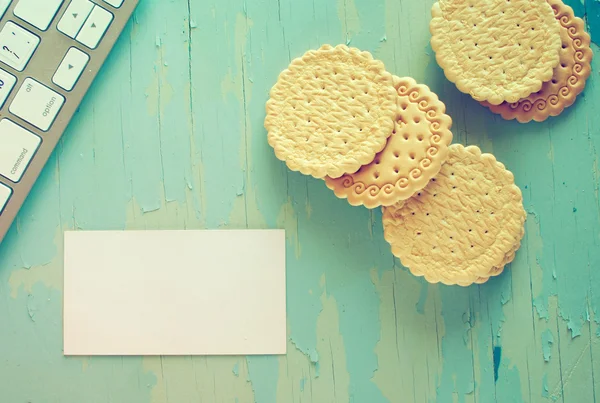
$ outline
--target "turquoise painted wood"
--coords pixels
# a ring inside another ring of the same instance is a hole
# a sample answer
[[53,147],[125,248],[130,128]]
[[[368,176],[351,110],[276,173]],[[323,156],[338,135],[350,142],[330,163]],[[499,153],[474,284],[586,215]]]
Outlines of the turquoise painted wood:
[[[547,402],[590,403],[600,394],[600,352],[600,200],[599,195],[600,101],[598,57],[584,95],[559,118],[525,125],[501,120],[460,92],[445,79],[429,46],[430,0],[143,0],[0,249],[0,401],[8,403],[208,402],[267,403],[345,402],[368,403],[399,402]],[[461,288],[430,285],[410,275],[392,256],[382,236],[381,213],[353,207],[335,197],[320,181],[290,172],[274,156],[265,140],[264,105],[278,74],[295,57],[324,43],[347,43],[375,53],[393,74],[411,76],[438,92],[454,121],[455,142],[474,144],[495,155],[513,171],[528,213],[525,238],[513,264],[504,274],[485,285]],[[61,350],[62,231],[69,229],[138,229],[143,228],[286,228],[288,243],[289,354],[284,357],[247,357],[63,358]],[[600,39],[600,2],[570,0],[578,16],[586,16],[594,40]]]

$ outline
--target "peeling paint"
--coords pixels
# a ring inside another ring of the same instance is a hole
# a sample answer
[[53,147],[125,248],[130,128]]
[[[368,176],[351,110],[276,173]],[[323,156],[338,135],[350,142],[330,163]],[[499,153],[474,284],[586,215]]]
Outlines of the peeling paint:
[[500,364],[501,356],[501,351],[502,353],[501,347],[497,346],[496,345],[493,349],[493,359],[494,375],[494,379],[497,383],[498,377]]
[[549,392],[548,385],[547,374],[544,374],[542,380],[542,389],[541,396],[546,398],[549,397]]
[[406,399],[419,402],[435,401],[437,382],[441,360],[441,342],[444,335],[444,323],[439,319],[441,304],[438,286],[430,286],[423,303],[423,312],[415,311],[415,305],[422,299],[424,286],[423,282],[402,269],[384,271],[380,277],[376,271],[372,270],[371,275],[380,299],[379,316],[381,324],[381,337],[375,348],[379,365],[372,380],[380,389],[387,400],[391,402],[400,402]]
[[143,369],[155,375],[156,379],[151,388],[151,397],[149,402],[154,403],[194,401],[203,401],[206,397],[218,394],[221,401],[232,401],[237,398],[240,402],[254,402],[254,395],[251,384],[246,381],[248,374],[248,368],[244,360],[239,363],[239,376],[234,375],[231,370],[238,358],[234,357],[144,357],[143,362]]
[[441,342],[442,368],[437,394],[436,402],[443,403],[456,401],[461,402],[471,402],[473,398],[469,392],[470,386],[475,382],[474,373],[475,364],[471,344],[471,311],[469,299],[469,290],[459,287],[442,287],[441,292],[441,314],[444,322],[445,334]]
[[291,198],[287,200],[289,201],[283,205],[277,219],[277,226],[280,228],[285,228],[287,241],[289,245],[293,245],[296,260],[301,258],[301,243],[298,234],[298,217],[294,211]]
[[342,24],[342,32],[346,39],[346,43],[349,44],[353,36],[357,34],[360,30],[360,22],[359,15],[356,8],[355,0],[337,0],[338,6],[338,16]]
[[[319,352],[318,361],[305,355],[290,342],[287,357],[279,359],[279,381],[277,387],[277,399],[272,401],[298,403],[305,401],[325,401],[345,402],[349,401],[350,381],[346,360],[346,352],[343,339],[339,327],[339,312],[335,298],[328,294],[324,276],[321,280],[322,293],[320,298],[323,308],[317,320],[317,331],[320,336],[317,342],[317,348]],[[296,388],[298,384],[300,387],[299,394]],[[320,368],[317,376],[317,363]]]
[[550,361],[551,353],[551,346],[554,342],[554,339],[550,330],[546,329],[542,334],[542,347],[544,360],[545,362],[549,362]]

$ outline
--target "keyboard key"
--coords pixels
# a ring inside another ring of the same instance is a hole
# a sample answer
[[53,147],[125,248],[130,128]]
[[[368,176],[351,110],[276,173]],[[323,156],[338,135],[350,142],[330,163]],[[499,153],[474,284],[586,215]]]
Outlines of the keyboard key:
[[23,71],[41,40],[35,35],[10,21],[8,21],[0,33],[0,61],[19,71]]
[[0,18],[2,18],[10,5],[12,1],[13,0],[0,0]]
[[47,29],[63,2],[63,0],[19,0],[14,10],[14,14],[18,17],[39,29],[43,31]]
[[1,109],[17,81],[16,77],[2,69],[0,69],[0,107]]
[[43,131],[47,131],[55,119],[65,101],[64,97],[56,92],[31,78],[24,79],[24,81],[9,108],[10,112],[15,115]]
[[123,5],[123,0],[104,0],[104,2],[109,4],[114,7],[117,8],[121,7],[122,3]]
[[52,81],[60,87],[68,91],[72,90],[86,66],[90,58],[87,54],[74,47],[71,47],[54,75]]
[[12,189],[5,185],[1,183],[0,184],[0,214],[1,214],[12,194]]
[[76,38],[77,41],[92,49],[96,48],[113,19],[113,15],[108,11],[99,6],[95,6],[87,20],[85,22],[83,27]]
[[30,161],[41,143],[41,139],[36,135],[7,119],[3,119],[0,123],[0,174],[14,182],[18,182],[22,177]]
[[94,7],[94,3],[88,0],[72,0],[64,14],[57,25],[57,29],[66,35],[74,39],[77,35]]

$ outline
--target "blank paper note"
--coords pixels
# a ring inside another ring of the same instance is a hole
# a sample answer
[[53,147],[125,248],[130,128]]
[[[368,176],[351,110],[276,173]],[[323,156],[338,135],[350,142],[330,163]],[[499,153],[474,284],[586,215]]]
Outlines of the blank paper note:
[[77,231],[65,233],[64,270],[64,355],[245,355],[286,353],[285,235],[283,230],[212,230],[186,231]]

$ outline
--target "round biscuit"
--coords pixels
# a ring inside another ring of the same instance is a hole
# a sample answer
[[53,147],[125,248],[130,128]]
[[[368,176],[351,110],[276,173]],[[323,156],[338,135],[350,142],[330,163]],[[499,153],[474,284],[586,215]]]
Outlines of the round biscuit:
[[410,77],[401,78],[394,76],[394,86],[398,95],[396,123],[393,133],[388,139],[385,147],[370,164],[362,166],[357,172],[346,174],[339,178],[325,177],[326,184],[339,198],[346,198],[351,205],[363,205],[368,208],[392,205],[402,200],[407,199],[427,185],[431,178],[437,175],[448,154],[448,147],[452,140],[451,124],[452,120],[445,112],[445,106],[427,86],[418,84]]
[[270,91],[270,98],[266,105],[265,126],[268,132],[268,142],[274,149],[277,158],[285,162],[290,169],[319,178],[327,176],[339,177],[346,173],[356,172],[361,166],[370,163],[378,152],[384,148],[388,137],[392,134],[396,112],[396,95],[391,74],[386,71],[383,62],[374,59],[370,53],[342,45],[334,47],[326,45],[319,49],[309,51],[294,61],[281,73],[277,82]]
[[505,119],[510,120],[515,119],[523,124],[534,120],[540,122],[551,116],[557,116],[566,108],[572,105],[585,87],[586,80],[590,76],[593,53],[590,47],[590,37],[585,31],[585,24],[583,20],[575,16],[572,8],[566,5],[560,0],[547,0],[551,6],[555,15],[555,19],[559,22],[562,45],[560,52],[560,62],[554,69],[553,76],[551,80],[544,83],[539,91],[528,96],[514,103],[503,102],[499,105],[492,105],[486,102],[481,103],[493,112],[499,114]]
[[559,51],[561,43],[558,23],[549,4],[544,0],[440,0],[432,6],[432,19],[430,23],[431,45],[436,54],[436,59],[448,79],[456,84],[459,90],[470,95],[477,101],[487,101],[491,104],[497,105],[503,102],[515,102],[539,90],[544,82],[552,79],[553,69],[559,63]]
[[469,285],[482,278],[499,273],[506,263],[512,259],[523,235],[523,226],[526,216],[523,206],[521,190],[514,184],[514,176],[492,154],[482,154],[480,148],[473,146],[465,147],[459,144],[450,145],[448,160],[442,167],[439,174],[421,191],[411,198],[398,205],[384,208],[383,221],[385,239],[390,243],[392,251],[412,273],[434,283]]

